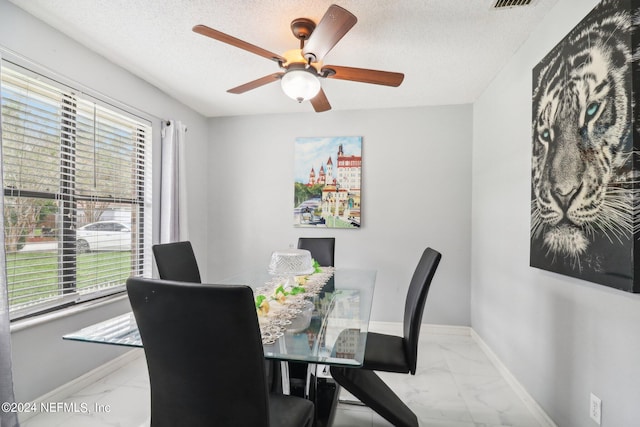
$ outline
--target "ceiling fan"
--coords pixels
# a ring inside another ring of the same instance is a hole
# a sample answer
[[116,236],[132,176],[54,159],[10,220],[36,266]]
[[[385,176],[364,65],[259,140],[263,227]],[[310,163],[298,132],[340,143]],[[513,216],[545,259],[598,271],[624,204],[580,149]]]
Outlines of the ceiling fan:
[[228,44],[277,62],[282,71],[265,76],[228,90],[229,93],[240,94],[281,79],[283,91],[290,97],[300,102],[309,100],[317,113],[330,110],[331,106],[320,84],[321,77],[397,87],[403,82],[404,74],[400,73],[358,68],[322,64],[322,59],[355,24],[358,19],[351,13],[338,5],[331,5],[317,25],[312,20],[305,18],[294,19],[290,25],[294,36],[300,40],[300,48],[291,50],[279,55],[204,25],[197,25],[192,28],[194,32]]

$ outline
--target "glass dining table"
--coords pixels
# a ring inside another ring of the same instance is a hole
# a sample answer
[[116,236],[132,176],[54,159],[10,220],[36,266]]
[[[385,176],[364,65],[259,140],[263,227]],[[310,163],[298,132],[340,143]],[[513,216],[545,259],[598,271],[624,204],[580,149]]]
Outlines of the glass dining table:
[[[375,270],[346,269],[334,269],[330,278],[318,292],[304,298],[310,308],[304,319],[289,318],[291,323],[282,325],[282,331],[275,340],[263,341],[264,358],[285,361],[298,361],[311,363],[359,367],[363,360],[366,333],[368,329],[376,276]],[[133,313],[127,313],[64,335],[62,339],[133,347],[143,346]],[[243,284],[254,288],[254,293],[267,283],[274,280],[266,271],[249,271],[215,282],[219,284]],[[304,310],[300,310],[299,316],[305,315]],[[345,329],[354,333],[344,333]]]
[[[277,315],[278,308],[287,307],[287,301],[276,302],[277,295],[271,294],[264,296],[271,301],[272,311],[258,316],[263,336],[263,350],[266,359],[287,362],[304,362],[314,366],[347,366],[356,368],[362,365],[376,279],[376,270],[332,268],[322,267],[324,276],[322,286],[298,296],[295,308],[287,311],[294,314],[284,319]],[[76,341],[133,347],[144,347],[132,312],[115,317],[64,335],[63,339]],[[250,286],[254,291],[254,295],[258,295],[280,278],[271,276],[265,269],[245,272],[214,282],[218,284],[241,284]],[[331,396],[329,406],[335,407],[335,396]],[[331,423],[324,421],[316,425],[327,425]],[[287,375],[285,363],[284,375],[286,384]],[[313,274],[308,278],[315,279]]]

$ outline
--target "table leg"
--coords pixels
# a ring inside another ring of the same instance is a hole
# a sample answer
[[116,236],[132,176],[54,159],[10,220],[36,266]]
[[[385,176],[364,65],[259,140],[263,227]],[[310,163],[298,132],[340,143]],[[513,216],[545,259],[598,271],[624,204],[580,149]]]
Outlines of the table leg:
[[314,375],[311,381],[315,382],[315,386],[309,389],[316,395],[314,396],[310,396],[314,402],[316,410],[316,414],[315,427],[332,427],[337,406],[340,387],[332,378],[318,378]]

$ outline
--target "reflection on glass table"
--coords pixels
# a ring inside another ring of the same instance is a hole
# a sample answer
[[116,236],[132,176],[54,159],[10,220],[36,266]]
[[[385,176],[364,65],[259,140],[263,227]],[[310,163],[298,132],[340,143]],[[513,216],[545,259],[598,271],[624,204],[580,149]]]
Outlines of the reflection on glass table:
[[[364,355],[365,343],[363,339],[368,329],[376,274],[374,270],[336,269],[331,277],[318,292],[299,298],[310,311],[301,310],[293,317],[276,339],[263,343],[265,358],[286,361],[302,361],[312,363],[334,365],[361,366]],[[133,313],[127,313],[65,335],[63,339],[70,340],[134,347],[143,347]],[[251,286],[254,290],[262,290],[266,283],[275,279],[265,270],[243,273],[215,283],[225,284],[242,284]],[[343,330],[355,330],[353,335],[342,335],[339,342],[336,342]]]

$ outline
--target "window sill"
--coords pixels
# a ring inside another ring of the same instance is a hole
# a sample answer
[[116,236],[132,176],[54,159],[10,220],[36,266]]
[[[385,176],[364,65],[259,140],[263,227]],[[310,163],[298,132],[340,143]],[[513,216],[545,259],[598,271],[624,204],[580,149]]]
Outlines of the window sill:
[[46,323],[57,320],[100,307],[106,305],[114,303],[128,298],[126,292],[121,292],[119,293],[96,299],[84,302],[65,308],[34,316],[13,321],[10,324],[10,332],[13,333],[34,327]]

